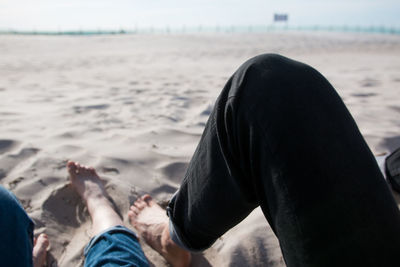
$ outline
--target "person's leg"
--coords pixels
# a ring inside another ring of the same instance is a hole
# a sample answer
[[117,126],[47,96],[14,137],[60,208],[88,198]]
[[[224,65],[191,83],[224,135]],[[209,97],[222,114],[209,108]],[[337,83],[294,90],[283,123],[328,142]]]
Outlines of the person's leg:
[[1,239],[0,246],[0,261],[2,266],[27,266],[42,267],[45,261],[46,251],[49,243],[45,234],[39,235],[33,247],[33,233],[34,225],[32,221],[26,213],[14,194],[0,185],[0,235]]
[[398,263],[397,252],[400,246],[400,213],[372,155],[349,112],[335,90],[323,76],[311,67],[278,55],[262,55],[245,62],[228,82],[219,97],[179,190],[170,202],[168,209],[173,228],[172,237],[188,249],[199,250],[209,247],[215,240],[244,218],[259,204],[279,240],[287,266],[340,266],[345,263],[360,266],[392,266]]
[[68,162],[67,166],[72,186],[82,198],[86,205],[92,220],[92,233],[94,236],[85,249],[85,266],[148,266],[147,260],[142,250],[135,234],[124,226],[122,220],[113,208],[109,200],[102,182],[94,169],[79,165],[79,163],[72,162]]
[[74,188],[82,198],[87,207],[92,220],[92,227],[93,235],[96,235],[111,227],[119,225],[124,225],[120,217],[113,208],[107,197],[103,184],[93,168],[88,168],[79,164],[80,163],[69,162],[67,165],[71,183]]
[[0,235],[1,239],[0,246],[0,262],[6,266],[32,266],[33,233],[34,225],[32,221],[26,213],[16,198],[11,192],[0,186]]

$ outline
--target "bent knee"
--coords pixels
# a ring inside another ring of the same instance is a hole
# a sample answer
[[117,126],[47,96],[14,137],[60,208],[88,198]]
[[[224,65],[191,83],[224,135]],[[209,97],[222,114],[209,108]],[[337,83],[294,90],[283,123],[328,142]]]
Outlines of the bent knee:
[[261,54],[250,59],[241,66],[238,71],[247,73],[251,78],[260,79],[264,82],[264,85],[272,84],[272,85],[277,83],[282,85],[287,83],[290,84],[300,84],[305,81],[315,81],[324,77],[319,72],[312,67],[306,64],[278,54]]
[[5,215],[3,214],[9,215],[10,213],[21,214],[23,215],[26,214],[23,208],[20,203],[16,197],[13,193],[2,186],[0,186],[0,215]]
[[229,96],[240,96],[239,98],[243,100],[251,100],[253,103],[266,98],[270,101],[275,99],[290,98],[300,98],[307,99],[317,91],[332,90],[333,88],[321,73],[310,66],[301,62],[276,54],[263,54],[252,58],[243,63],[235,73],[232,78],[230,92]]

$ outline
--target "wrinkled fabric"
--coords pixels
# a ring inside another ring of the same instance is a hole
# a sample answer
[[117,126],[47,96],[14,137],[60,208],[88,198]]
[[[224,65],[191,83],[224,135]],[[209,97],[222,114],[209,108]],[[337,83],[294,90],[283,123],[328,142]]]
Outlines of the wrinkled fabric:
[[105,266],[110,267],[116,266],[127,267],[147,267],[149,264],[138,241],[136,234],[124,226],[114,226],[95,236],[91,240],[85,248],[84,252],[85,258],[85,267],[101,267]]
[[0,185],[0,262],[0,266],[5,266],[28,267],[33,265],[32,257],[33,241],[33,234],[34,224],[33,222],[26,213],[14,194]]
[[398,266],[398,251],[400,247],[400,214],[395,202],[371,152],[351,115],[331,84],[318,71],[307,65],[275,54],[264,54],[251,59],[244,63],[228,81],[217,100],[207,123],[199,144],[191,160],[180,188],[171,200],[167,209],[174,231],[184,247],[190,250],[202,250],[210,246],[223,234],[246,217],[256,206],[261,206],[265,216],[279,240],[286,266]]

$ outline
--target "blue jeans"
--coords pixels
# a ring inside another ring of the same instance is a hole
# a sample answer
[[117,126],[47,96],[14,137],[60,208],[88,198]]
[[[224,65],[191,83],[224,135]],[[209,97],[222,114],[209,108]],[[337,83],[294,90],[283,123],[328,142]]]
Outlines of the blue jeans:
[[0,186],[0,236],[1,240],[0,245],[0,261],[2,266],[32,266],[33,231],[34,225],[32,221],[26,213],[21,205],[14,195],[4,187]]
[[84,267],[121,266],[131,267],[134,266],[149,266],[148,262],[142,250],[135,233],[123,226],[116,226],[108,229],[92,238],[88,245],[85,248],[84,253],[86,258]]
[[[32,258],[34,224],[25,211],[15,196],[4,187],[0,186],[0,258],[1,266],[29,267],[33,265]],[[149,266],[146,258],[134,233],[127,228],[122,226],[116,226],[110,228],[91,239],[84,252],[86,258],[85,262],[85,266],[95,267],[96,266]]]

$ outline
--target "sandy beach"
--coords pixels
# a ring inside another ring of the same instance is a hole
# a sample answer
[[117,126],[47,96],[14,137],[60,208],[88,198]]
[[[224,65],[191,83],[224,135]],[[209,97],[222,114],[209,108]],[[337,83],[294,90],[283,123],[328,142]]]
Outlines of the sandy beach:
[[[70,159],[95,167],[102,178],[107,181],[106,189],[128,226],[127,210],[140,194],[148,193],[161,203],[167,201],[177,189],[198,142],[215,100],[228,78],[245,60],[262,53],[278,53],[306,63],[316,68],[332,83],[348,107],[374,154],[387,153],[400,146],[400,36],[372,34],[340,33],[284,32],[286,33],[152,35],[78,36],[0,36],[0,127],[0,184],[15,193],[36,225],[35,234],[47,232],[51,245],[48,255],[48,266],[81,266],[83,262],[83,248],[90,239],[90,218],[79,197],[68,185],[66,162]],[[249,217],[218,240],[212,247],[201,254],[194,255],[193,266],[285,266],[278,243],[260,209],[256,209]],[[154,266],[167,266],[164,260],[151,248],[143,244],[145,253]]]

